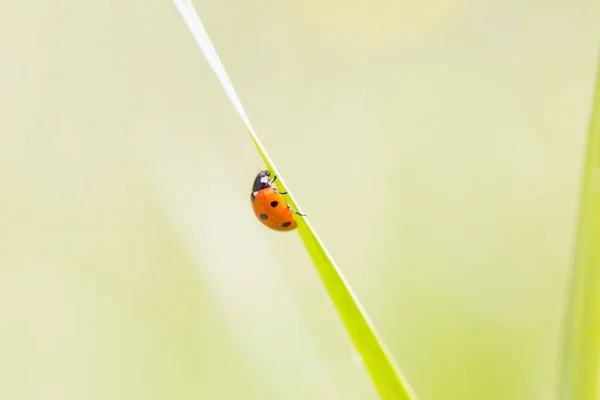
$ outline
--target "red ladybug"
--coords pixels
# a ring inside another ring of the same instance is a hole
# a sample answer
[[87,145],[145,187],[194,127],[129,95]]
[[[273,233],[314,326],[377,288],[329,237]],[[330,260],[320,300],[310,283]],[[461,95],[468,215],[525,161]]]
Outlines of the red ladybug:
[[304,215],[292,209],[285,201],[282,195],[287,193],[279,193],[273,184],[277,178],[277,176],[270,180],[271,173],[267,170],[263,170],[257,175],[254,181],[251,197],[252,207],[256,216],[263,224],[272,229],[280,231],[289,231],[295,229],[297,225],[294,214],[304,216]]

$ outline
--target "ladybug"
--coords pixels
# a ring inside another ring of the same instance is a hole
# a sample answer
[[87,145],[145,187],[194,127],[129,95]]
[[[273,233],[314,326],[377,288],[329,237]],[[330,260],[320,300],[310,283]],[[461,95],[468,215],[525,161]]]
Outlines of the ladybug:
[[264,170],[258,173],[254,181],[251,196],[251,201],[254,213],[261,223],[272,229],[280,231],[289,231],[295,229],[297,225],[294,214],[304,216],[304,215],[292,209],[285,201],[282,195],[288,192],[279,193],[273,183],[277,180],[277,175],[271,180],[270,178],[271,174],[269,170]]

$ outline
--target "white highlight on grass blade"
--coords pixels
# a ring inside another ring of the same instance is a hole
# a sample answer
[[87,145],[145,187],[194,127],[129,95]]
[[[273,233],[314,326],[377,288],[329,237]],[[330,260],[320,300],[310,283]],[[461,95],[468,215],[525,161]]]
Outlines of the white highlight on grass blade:
[[234,107],[252,134],[256,139],[256,135],[253,129],[246,113],[220,59],[195,9],[191,0],[173,0],[173,2],[207,60],[209,64],[221,83]]
[[[287,187],[265,149],[259,139],[247,115],[222,63],[199,17],[191,0],[172,0],[174,4],[208,62],[211,68],[220,82],[236,111],[244,123],[251,135],[256,145],[258,146],[279,180],[283,187]],[[289,197],[296,201],[290,193]],[[302,212],[298,205],[297,211]]]

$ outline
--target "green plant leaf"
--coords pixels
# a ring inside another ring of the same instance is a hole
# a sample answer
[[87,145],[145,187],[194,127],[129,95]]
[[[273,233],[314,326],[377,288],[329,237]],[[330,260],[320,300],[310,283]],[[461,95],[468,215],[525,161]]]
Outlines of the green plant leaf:
[[569,305],[565,322],[566,335],[564,345],[560,386],[560,400],[597,400],[600,396],[598,389],[600,376],[599,366],[600,360],[600,61],[598,61],[596,84],[587,144],[587,152],[584,166],[578,224],[571,281]]
[[[417,399],[393,359],[376,333],[366,313],[329,253],[326,249],[307,218],[298,218],[298,231],[331,299],[335,306],[367,369],[374,384],[382,399]],[[210,39],[202,24],[194,7],[190,0],[172,0],[220,82],[237,112],[243,121],[256,147],[268,169],[278,176],[277,186],[280,191],[288,192],[289,202],[292,207],[301,213],[302,210],[257,136]]]

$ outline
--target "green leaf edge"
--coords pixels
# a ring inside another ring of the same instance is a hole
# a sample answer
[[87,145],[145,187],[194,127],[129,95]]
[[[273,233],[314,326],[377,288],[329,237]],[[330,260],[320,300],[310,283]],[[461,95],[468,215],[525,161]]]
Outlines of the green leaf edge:
[[598,392],[600,375],[599,367],[600,359],[600,50],[596,74],[595,90],[593,96],[585,159],[580,194],[579,216],[577,225],[567,311],[564,321],[564,337],[558,395],[559,400],[598,400],[600,393]]

